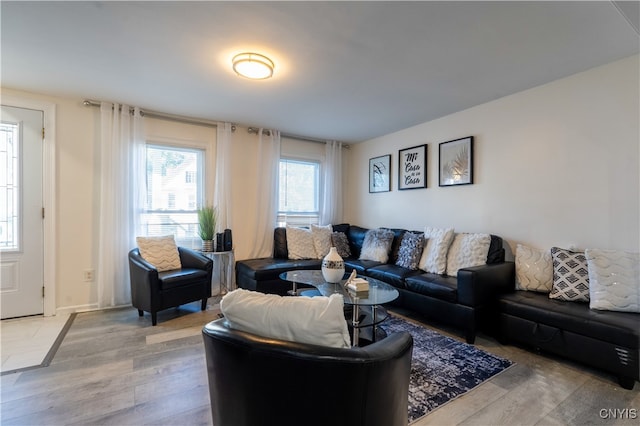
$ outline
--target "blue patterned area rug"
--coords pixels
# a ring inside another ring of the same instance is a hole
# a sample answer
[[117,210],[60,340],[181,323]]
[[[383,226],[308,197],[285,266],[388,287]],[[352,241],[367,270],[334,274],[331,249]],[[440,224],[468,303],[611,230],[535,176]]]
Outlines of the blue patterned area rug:
[[403,331],[407,331],[412,335],[414,342],[409,391],[409,423],[417,420],[436,408],[458,397],[511,366],[513,362],[488,353],[473,346],[440,334],[434,331],[395,316],[391,316],[380,326],[388,333]]

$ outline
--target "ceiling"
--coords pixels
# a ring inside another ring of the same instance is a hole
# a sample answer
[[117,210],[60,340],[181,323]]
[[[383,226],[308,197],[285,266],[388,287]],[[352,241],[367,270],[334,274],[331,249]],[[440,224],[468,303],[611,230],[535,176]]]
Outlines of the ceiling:
[[[1,85],[5,87],[47,94],[120,102],[160,112],[282,130],[288,134],[350,142],[368,140],[638,53],[638,2],[209,2],[14,2],[1,1]],[[267,55],[276,63],[273,79],[253,82],[233,74],[230,57],[244,51],[256,51]]]

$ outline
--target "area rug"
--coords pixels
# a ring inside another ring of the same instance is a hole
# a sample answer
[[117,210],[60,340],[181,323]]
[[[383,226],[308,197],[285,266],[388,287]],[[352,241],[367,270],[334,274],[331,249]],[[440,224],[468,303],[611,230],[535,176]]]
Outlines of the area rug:
[[407,331],[412,335],[414,342],[409,391],[409,423],[413,422],[442,405],[458,397],[511,366],[512,362],[481,350],[474,346],[456,340],[429,329],[405,320],[396,316],[391,316],[380,326],[389,334],[394,332]]

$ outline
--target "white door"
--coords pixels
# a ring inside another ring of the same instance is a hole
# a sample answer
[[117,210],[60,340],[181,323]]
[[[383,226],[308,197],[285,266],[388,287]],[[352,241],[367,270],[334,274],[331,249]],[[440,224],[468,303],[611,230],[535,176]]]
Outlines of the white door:
[[2,319],[31,315],[42,314],[44,305],[43,290],[44,279],[43,272],[43,171],[43,111],[11,107],[1,106],[0,122],[0,298]]

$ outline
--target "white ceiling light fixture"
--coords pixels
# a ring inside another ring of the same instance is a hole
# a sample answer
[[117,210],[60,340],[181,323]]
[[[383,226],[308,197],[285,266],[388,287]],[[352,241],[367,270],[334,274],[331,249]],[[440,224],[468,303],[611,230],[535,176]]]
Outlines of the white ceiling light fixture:
[[233,57],[232,61],[233,65],[233,70],[239,75],[251,79],[255,79],[257,80],[269,78],[273,76],[274,64],[269,58],[263,55],[255,53],[248,52],[246,53],[241,53]]

